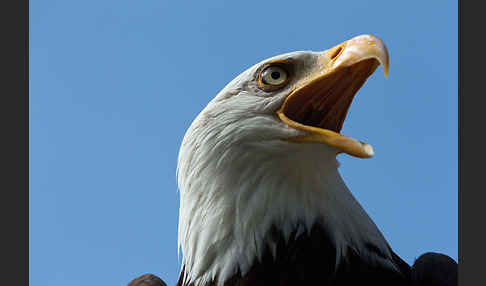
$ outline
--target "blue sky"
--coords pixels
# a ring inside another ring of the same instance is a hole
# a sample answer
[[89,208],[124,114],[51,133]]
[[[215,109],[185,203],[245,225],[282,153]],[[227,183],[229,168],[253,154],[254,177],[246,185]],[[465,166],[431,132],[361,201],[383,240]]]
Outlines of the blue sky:
[[178,197],[175,173],[178,148],[186,129],[195,117],[226,83],[252,65],[268,57],[296,50],[324,50],[359,34],[372,33],[384,40],[390,52],[390,76],[384,79],[381,66],[359,92],[352,104],[342,133],[372,144],[376,157],[364,160],[340,154],[341,173],[348,186],[381,230],[394,250],[409,263],[425,251],[443,252],[458,260],[457,183],[457,1],[230,1],[196,1],[32,0],[30,7],[30,286],[125,285],[133,278],[147,272],[157,274],[172,286],[177,281],[180,264],[177,254]]

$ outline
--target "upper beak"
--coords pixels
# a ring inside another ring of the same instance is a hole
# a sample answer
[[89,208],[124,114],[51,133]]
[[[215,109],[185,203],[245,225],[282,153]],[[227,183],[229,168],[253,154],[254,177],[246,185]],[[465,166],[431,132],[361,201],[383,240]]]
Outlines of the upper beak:
[[324,51],[325,55],[331,58],[330,69],[333,70],[337,70],[341,68],[348,67],[365,60],[370,59],[376,59],[382,65],[385,76],[388,76],[389,68],[389,57],[387,48],[381,39],[373,35],[360,35],[342,43],[328,50]]
[[314,142],[323,143],[336,148],[338,152],[343,152],[357,157],[368,158],[374,155],[373,148],[368,144],[340,134],[343,123],[355,94],[377,67],[381,64],[386,77],[389,69],[389,58],[387,49],[383,42],[377,37],[372,35],[360,35],[323,52],[319,58],[314,72],[299,81],[293,90],[285,100],[282,107],[276,112],[280,119],[291,127],[306,131],[306,135],[289,139],[298,142]]

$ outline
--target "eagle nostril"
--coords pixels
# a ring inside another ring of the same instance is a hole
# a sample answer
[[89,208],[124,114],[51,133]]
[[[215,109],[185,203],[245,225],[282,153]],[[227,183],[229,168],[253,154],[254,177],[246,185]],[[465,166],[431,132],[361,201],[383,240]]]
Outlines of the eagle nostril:
[[331,60],[335,59],[338,55],[340,55],[343,49],[344,48],[341,47],[337,48],[333,54],[332,53]]

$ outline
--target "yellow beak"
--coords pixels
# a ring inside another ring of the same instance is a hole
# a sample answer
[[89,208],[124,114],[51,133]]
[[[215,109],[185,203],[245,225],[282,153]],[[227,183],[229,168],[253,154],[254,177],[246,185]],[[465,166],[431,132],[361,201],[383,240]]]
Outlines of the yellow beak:
[[295,142],[310,142],[323,143],[336,148],[338,153],[342,152],[361,158],[368,158],[374,155],[373,148],[368,144],[339,134],[354,96],[367,79],[381,63],[386,77],[388,75],[389,59],[387,48],[380,39],[372,35],[360,35],[323,52],[319,59],[314,72],[299,81],[277,112],[278,117],[285,123],[291,127],[306,131],[306,135],[289,139]]

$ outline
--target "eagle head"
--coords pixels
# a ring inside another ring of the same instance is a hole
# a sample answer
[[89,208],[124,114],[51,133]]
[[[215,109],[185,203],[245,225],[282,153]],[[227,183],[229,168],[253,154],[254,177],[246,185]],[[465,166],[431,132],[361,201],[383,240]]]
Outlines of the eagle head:
[[277,226],[286,238],[293,231],[306,232],[316,221],[329,228],[338,250],[345,251],[340,245],[354,244],[357,248],[372,241],[387,254],[387,244],[380,232],[346,187],[337,170],[336,154],[343,153],[362,158],[374,156],[370,145],[340,134],[349,107],[357,91],[381,63],[387,75],[389,62],[387,49],[380,39],[371,35],[360,35],[323,52],[299,51],[276,56],[254,65],[235,78],[214,97],[193,122],[185,134],[179,153],[177,173],[180,193],[180,210],[178,242],[183,254],[184,279],[188,281],[223,281],[236,272],[245,273],[260,256],[265,247],[272,249],[272,241],[265,237],[272,226]]

